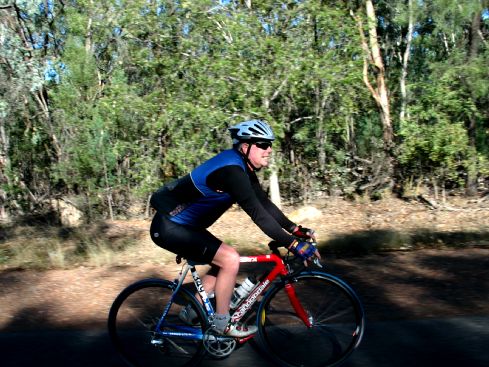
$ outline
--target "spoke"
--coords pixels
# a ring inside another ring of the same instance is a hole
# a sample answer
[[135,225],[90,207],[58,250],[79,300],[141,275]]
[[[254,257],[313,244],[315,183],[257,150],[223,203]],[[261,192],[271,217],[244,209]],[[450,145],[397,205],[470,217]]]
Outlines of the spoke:
[[351,328],[339,327],[331,327],[327,325],[319,325],[316,329],[324,334],[333,335],[337,334],[335,335],[341,334],[348,337],[349,339],[352,335],[352,331],[349,329]]
[[[331,315],[326,317],[327,312],[322,312],[321,315],[320,313],[316,319],[318,323],[327,322],[331,322],[331,321],[336,319],[345,315],[351,315],[352,311],[352,309],[344,309],[343,311],[339,312],[337,312]],[[350,322],[354,322],[352,321],[347,321]]]
[[[204,326],[192,328],[179,320],[178,311],[181,309],[170,300],[172,292],[170,285],[163,281],[151,280],[145,280],[130,286],[125,293],[121,293],[121,301],[111,308],[111,313],[109,325],[111,336],[118,350],[126,360],[133,365],[138,365],[139,360],[155,362],[150,366],[183,366],[197,364],[204,355],[204,351],[202,340],[195,340],[191,335],[198,335]],[[185,292],[176,296],[187,301]],[[198,305],[190,297],[189,301],[196,309]],[[160,330],[155,330],[158,325]],[[180,337],[178,332],[183,333]]]
[[[272,295],[270,309],[267,316],[268,321],[263,326],[262,340],[270,349],[272,357],[280,364],[298,367],[307,365],[324,366],[337,365],[349,356],[355,346],[360,326],[357,325],[358,313],[357,301],[349,294],[348,289],[339,282],[330,279],[307,275],[303,276],[299,275],[298,280],[294,285],[298,300],[312,321],[312,327],[308,329],[291,308],[290,302],[280,288],[279,292]],[[318,348],[319,353],[311,353],[304,347],[305,343]]]
[[335,297],[325,297],[324,301],[323,301],[322,305],[327,305],[327,307],[323,307],[319,308],[320,307],[316,308],[322,310],[322,314],[330,313],[328,312],[332,309],[335,309],[337,304],[338,304],[340,298],[339,297],[333,298]]

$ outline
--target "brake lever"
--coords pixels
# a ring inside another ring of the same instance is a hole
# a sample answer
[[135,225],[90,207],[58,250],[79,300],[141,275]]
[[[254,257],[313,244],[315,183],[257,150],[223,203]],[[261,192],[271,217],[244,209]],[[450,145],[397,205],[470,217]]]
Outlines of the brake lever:
[[315,265],[320,268],[324,268],[323,267],[320,262],[318,258],[316,257],[314,257],[313,261],[312,261],[314,265]]
[[[320,268],[323,268],[323,266],[320,262],[318,257],[314,255],[314,257],[312,261],[311,262],[316,266]],[[311,241],[311,242],[316,249],[317,252],[317,242],[312,240]]]

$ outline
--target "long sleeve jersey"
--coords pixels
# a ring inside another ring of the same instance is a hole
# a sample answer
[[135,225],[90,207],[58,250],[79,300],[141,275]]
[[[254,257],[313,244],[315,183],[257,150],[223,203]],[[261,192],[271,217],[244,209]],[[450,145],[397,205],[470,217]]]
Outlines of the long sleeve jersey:
[[249,169],[240,153],[233,148],[220,153],[196,168],[189,174],[164,186],[152,195],[151,204],[160,214],[164,215],[174,222],[199,228],[206,228],[213,224],[232,204],[237,203],[250,217],[253,221],[266,235],[284,245],[290,245],[295,238],[285,231],[291,232],[295,226],[270,200],[262,188],[255,173]]

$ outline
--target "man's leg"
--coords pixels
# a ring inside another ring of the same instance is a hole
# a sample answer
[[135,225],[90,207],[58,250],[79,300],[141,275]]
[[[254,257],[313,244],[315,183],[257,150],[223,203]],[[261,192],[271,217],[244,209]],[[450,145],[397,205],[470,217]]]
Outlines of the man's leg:
[[257,326],[253,325],[229,324],[230,316],[229,312],[230,308],[230,303],[240,265],[240,256],[234,248],[222,243],[213,259],[212,264],[221,267],[215,279],[216,311],[214,322],[215,328],[229,336],[238,337],[246,337],[257,332]]
[[[218,273],[220,269],[218,266],[214,265],[211,264],[211,268],[205,275],[201,277],[204,288],[208,295],[209,295],[214,292]],[[200,301],[201,301],[199,297],[197,295],[199,293],[196,293],[196,298]]]
[[[206,284],[211,287],[204,289],[214,290],[216,297],[216,313],[222,315],[229,314],[230,303],[240,265],[240,255],[234,248],[224,243],[222,243],[213,259],[212,264],[217,266],[220,268],[215,278],[212,273],[204,277],[204,288]],[[214,287],[211,286],[214,281]]]

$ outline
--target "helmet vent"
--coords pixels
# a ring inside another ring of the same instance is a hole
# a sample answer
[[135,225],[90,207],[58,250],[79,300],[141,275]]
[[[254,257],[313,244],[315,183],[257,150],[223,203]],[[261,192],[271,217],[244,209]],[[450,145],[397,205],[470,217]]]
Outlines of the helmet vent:
[[229,128],[232,138],[237,141],[256,140],[260,140],[271,141],[275,140],[273,132],[271,128],[265,121],[261,120],[247,120]]

